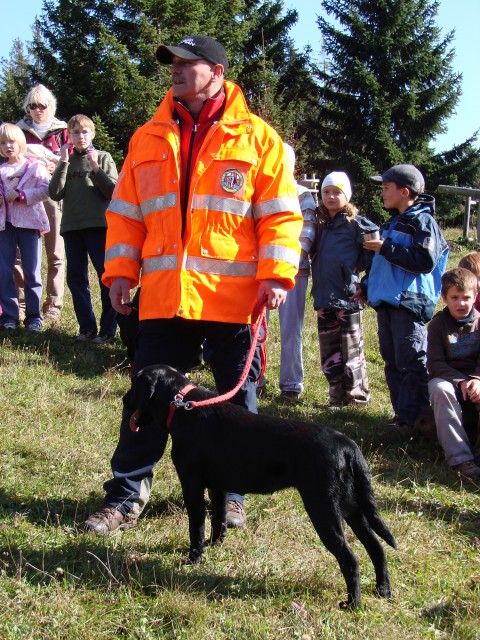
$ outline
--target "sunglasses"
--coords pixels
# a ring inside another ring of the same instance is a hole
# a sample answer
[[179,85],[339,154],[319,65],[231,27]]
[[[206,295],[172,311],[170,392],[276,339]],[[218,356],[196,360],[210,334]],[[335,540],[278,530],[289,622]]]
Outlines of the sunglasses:
[[37,109],[42,111],[47,109],[48,107],[47,105],[32,103],[33,104],[29,104],[29,109],[32,110],[37,110]]

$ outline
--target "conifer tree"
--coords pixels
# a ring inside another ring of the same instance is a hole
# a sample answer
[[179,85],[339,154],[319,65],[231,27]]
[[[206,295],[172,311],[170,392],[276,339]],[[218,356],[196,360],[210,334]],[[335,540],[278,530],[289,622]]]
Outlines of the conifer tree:
[[460,97],[461,76],[452,70],[454,31],[443,36],[435,22],[439,3],[431,0],[379,0],[373,3],[369,0],[323,0],[322,5],[329,19],[319,16],[318,22],[328,63],[322,68],[317,68],[316,74],[321,86],[320,116],[308,126],[319,143],[323,143],[326,158],[317,157],[317,162],[325,172],[339,167],[349,172],[356,185],[356,197],[368,215],[380,215],[381,205],[367,178],[397,163],[406,162],[415,164],[428,175],[434,153],[430,145],[436,134],[442,132]]
[[151,116],[171,84],[169,68],[155,63],[154,50],[161,42],[176,43],[184,36],[198,33],[212,35],[224,44],[231,62],[227,77],[240,83],[254,112],[258,112],[289,138],[294,137],[298,119],[306,109],[303,94],[308,80],[313,84],[307,69],[307,57],[296,52],[287,33],[297,18],[297,11],[291,10],[283,14],[282,0],[218,0],[213,11],[210,3],[200,0],[77,0],[44,0],[42,14],[36,23],[37,33],[32,47],[37,63],[33,75],[54,91],[59,101],[58,112],[65,117],[81,112],[91,116],[98,115],[108,135],[116,141],[119,149],[125,152],[132,132]]

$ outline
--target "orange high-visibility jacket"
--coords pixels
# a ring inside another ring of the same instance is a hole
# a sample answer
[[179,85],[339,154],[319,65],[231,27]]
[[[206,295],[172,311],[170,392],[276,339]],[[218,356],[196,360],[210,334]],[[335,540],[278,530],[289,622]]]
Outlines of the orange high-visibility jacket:
[[192,171],[186,225],[183,240],[180,201],[180,130],[173,118],[174,104],[171,89],[160,104],[154,117],[134,134],[107,213],[108,227],[103,281],[108,287],[116,277],[128,278],[133,289],[138,283],[141,272],[140,320],[179,317],[223,322],[248,323],[257,298],[259,279],[275,279],[289,289],[294,286],[300,251],[299,237],[303,222],[294,180],[279,136],[268,124],[249,112],[242,91],[234,84],[225,80],[226,101],[223,116],[208,131]]

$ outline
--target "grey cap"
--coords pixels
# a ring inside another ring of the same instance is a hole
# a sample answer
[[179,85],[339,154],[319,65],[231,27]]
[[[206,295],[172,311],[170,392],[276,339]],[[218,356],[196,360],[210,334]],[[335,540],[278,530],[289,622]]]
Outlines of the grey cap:
[[188,36],[182,39],[178,46],[172,46],[160,45],[156,51],[156,58],[158,62],[165,64],[171,64],[174,56],[183,59],[191,60],[204,59],[214,64],[221,64],[226,72],[228,68],[228,62],[226,52],[224,48],[218,41],[211,37],[202,35],[195,35],[193,36]]
[[400,164],[392,167],[386,171],[383,175],[371,176],[370,179],[375,183],[380,184],[384,182],[393,182],[408,188],[417,194],[423,193],[425,188],[425,180],[422,174],[415,166],[408,164]]

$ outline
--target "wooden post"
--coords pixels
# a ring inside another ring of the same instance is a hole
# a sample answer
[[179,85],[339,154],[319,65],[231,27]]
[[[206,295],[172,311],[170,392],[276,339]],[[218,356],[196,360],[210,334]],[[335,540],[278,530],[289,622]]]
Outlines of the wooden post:
[[465,202],[464,216],[463,233],[463,238],[464,240],[468,239],[470,224],[470,211],[471,197],[467,195]]
[[[456,195],[466,197],[465,205],[463,229],[463,239],[467,239],[468,237],[470,221],[470,217],[471,199],[473,198],[477,200],[477,205],[480,198],[480,189],[469,188],[465,187],[458,187],[443,185],[438,185],[437,192],[444,193],[451,195]],[[477,243],[480,242],[480,209],[477,214]]]

